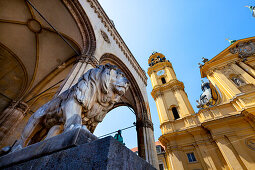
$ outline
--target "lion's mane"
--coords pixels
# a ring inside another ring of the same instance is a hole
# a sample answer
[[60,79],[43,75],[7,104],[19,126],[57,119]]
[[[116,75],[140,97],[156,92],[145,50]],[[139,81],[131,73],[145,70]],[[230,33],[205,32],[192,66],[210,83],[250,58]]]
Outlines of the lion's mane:
[[115,104],[112,100],[111,102],[111,96],[108,96],[109,91],[113,89],[110,86],[111,77],[110,73],[112,69],[117,69],[117,67],[109,64],[105,64],[107,65],[100,65],[96,68],[91,69],[85,73],[71,89],[67,90],[68,96],[68,98],[72,97],[76,99],[82,106],[82,110],[83,124],[85,124],[89,130],[93,131],[94,129],[93,127],[99,122],[101,122],[105,115],[108,110]]

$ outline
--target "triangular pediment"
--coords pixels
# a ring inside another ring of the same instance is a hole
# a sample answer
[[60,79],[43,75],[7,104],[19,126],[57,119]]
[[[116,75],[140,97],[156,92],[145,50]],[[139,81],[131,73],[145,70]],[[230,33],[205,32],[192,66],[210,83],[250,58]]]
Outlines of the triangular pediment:
[[222,67],[227,64],[230,63],[237,61],[244,61],[251,57],[255,55],[255,37],[249,37],[251,38],[247,38],[238,40],[225,49],[217,55],[210,60],[204,63],[204,65],[201,65],[200,69],[201,75],[202,78],[206,76],[206,72],[209,70],[216,69]]

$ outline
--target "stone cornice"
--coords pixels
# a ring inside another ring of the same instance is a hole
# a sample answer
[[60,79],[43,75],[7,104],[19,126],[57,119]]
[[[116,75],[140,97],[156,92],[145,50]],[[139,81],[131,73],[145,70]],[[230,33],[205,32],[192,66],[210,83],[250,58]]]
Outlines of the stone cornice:
[[94,11],[98,16],[98,17],[101,21],[101,22],[113,38],[113,39],[119,47],[128,60],[141,78],[143,82],[147,85],[147,79],[148,79],[145,72],[140,66],[135,58],[125,43],[117,31],[112,22],[106,14],[105,12],[97,0],[88,0],[86,1],[90,3],[90,7],[94,9]]
[[170,81],[165,84],[159,86],[155,86],[151,93],[151,94],[154,99],[154,100],[165,90],[169,90],[173,91],[180,90],[184,90],[184,84],[176,79],[174,79]]

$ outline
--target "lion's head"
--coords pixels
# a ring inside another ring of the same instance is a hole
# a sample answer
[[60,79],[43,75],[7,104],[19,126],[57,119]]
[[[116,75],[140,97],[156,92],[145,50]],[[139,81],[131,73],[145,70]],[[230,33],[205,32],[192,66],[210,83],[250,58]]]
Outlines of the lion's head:
[[[85,116],[83,120],[87,120],[87,125],[92,123],[93,122],[101,122],[107,112],[112,108],[114,104],[120,100],[121,96],[123,96],[128,89],[129,85],[129,82],[122,71],[115,66],[110,64],[100,65],[96,68],[91,69],[84,74],[79,80],[75,87],[75,95],[76,99],[80,102],[83,107],[83,111]],[[89,120],[91,123],[88,123]]]

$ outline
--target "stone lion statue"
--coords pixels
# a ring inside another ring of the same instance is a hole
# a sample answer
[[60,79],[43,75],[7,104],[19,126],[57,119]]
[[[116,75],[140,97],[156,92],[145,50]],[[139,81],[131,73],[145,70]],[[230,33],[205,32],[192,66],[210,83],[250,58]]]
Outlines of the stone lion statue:
[[45,135],[47,139],[63,132],[65,132],[75,128],[86,128],[84,125],[92,132],[93,132],[97,124],[102,121],[106,114],[128,89],[129,85],[129,82],[120,69],[110,64],[101,65],[96,68],[91,69],[79,78],[78,82],[70,88],[38,109],[30,118],[22,133],[21,137],[12,148],[12,152],[18,150],[28,145],[36,134],[39,138],[38,132],[46,131]]

